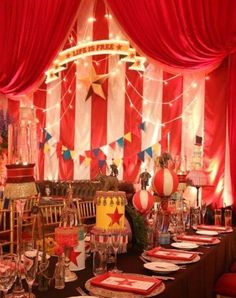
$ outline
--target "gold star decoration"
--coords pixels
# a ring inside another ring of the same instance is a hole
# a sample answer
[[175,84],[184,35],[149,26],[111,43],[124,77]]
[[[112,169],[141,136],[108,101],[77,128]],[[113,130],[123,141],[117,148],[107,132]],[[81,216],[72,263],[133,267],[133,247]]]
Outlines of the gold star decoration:
[[84,78],[80,78],[80,81],[85,84],[88,88],[88,90],[85,100],[86,102],[94,92],[96,94],[105,100],[106,98],[103,90],[102,87],[103,82],[109,77],[109,74],[97,74],[95,69],[93,65],[92,65],[89,71],[89,76]]

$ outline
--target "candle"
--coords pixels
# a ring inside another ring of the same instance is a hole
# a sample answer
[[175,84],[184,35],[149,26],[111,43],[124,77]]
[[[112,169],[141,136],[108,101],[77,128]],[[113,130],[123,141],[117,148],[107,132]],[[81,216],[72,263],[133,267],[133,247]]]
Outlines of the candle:
[[167,135],[167,152],[170,152],[170,132],[168,132]]

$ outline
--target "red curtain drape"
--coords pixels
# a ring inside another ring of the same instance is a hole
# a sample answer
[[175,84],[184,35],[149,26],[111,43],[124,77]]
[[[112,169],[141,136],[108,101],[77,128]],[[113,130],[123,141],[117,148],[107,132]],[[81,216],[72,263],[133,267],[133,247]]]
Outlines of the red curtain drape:
[[184,69],[201,69],[218,64],[230,53],[236,50],[236,1],[228,0],[170,0],[166,1],[156,0],[107,0],[107,3],[120,24],[131,39],[144,54],[153,59],[172,67],[176,67]]
[[233,191],[234,203],[236,208],[236,159],[235,155],[236,149],[236,107],[235,103],[236,91],[236,1],[228,0],[170,0],[166,1],[158,0],[106,0],[113,14],[130,39],[136,47],[148,57],[171,67],[186,70],[202,70],[211,68],[221,63],[225,57],[231,55],[232,57],[229,67],[228,98],[228,116],[231,178]]
[[[228,93],[228,123],[229,139],[230,161],[231,174],[232,186],[232,191],[234,195],[234,198],[236,198],[236,144],[236,105],[235,101],[236,99],[236,54],[234,54],[229,56],[229,73],[228,78],[229,76]],[[236,215],[236,202],[234,205],[235,213]]]
[[16,99],[17,96],[32,92],[34,88],[44,76],[44,73],[58,52],[69,32],[77,15],[80,0],[26,0],[22,1],[16,0],[1,0],[0,5],[0,92],[9,97]]

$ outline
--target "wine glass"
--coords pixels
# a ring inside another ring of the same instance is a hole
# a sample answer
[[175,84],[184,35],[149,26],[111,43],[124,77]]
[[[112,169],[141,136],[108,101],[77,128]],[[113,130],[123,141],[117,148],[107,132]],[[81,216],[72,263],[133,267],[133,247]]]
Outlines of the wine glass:
[[170,214],[170,220],[173,225],[173,235],[176,235],[177,231],[177,229],[178,215],[176,211],[172,211]]
[[24,251],[23,258],[24,270],[25,278],[28,285],[29,293],[29,298],[31,298],[32,294],[32,287],[35,280],[38,269],[38,261],[39,255],[38,248],[35,247],[33,241],[27,241],[23,243]]
[[190,214],[189,209],[186,203],[183,204],[182,215],[182,219],[184,227],[184,231],[186,231],[187,223],[188,223]]
[[202,225],[203,224],[205,223],[205,217],[207,209],[206,203],[203,202],[201,206],[202,221]]
[[14,255],[2,255],[0,258],[0,289],[4,294],[4,296],[5,298],[8,291],[12,286],[16,278],[17,272],[17,263],[16,256]]
[[117,268],[117,254],[120,246],[121,238],[121,234],[117,233],[115,233],[111,235],[111,241],[113,249],[115,254],[115,258],[114,267],[112,271],[115,272],[123,272]]

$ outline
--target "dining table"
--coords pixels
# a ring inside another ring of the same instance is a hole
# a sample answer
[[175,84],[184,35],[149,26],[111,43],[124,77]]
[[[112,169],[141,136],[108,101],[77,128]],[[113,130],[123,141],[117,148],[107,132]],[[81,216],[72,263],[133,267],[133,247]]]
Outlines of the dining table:
[[[219,238],[220,242],[214,245],[201,245],[193,250],[198,252],[200,257],[199,261],[187,264],[179,270],[163,276],[170,276],[174,278],[173,280],[169,280],[163,281],[165,288],[163,292],[153,297],[166,298],[211,298],[215,297],[214,289],[214,285],[219,276],[228,271],[231,263],[236,259],[236,231],[235,227],[231,233],[222,233],[217,236]],[[93,277],[92,264],[92,256],[90,255],[86,260],[86,265],[85,269],[76,272],[78,277],[76,281],[66,283],[65,288],[61,290],[55,289],[52,281],[51,285],[47,291],[40,291],[34,286],[33,291],[37,298],[47,298],[58,297],[62,298],[81,295],[77,292],[76,288],[81,287],[88,295],[89,293],[85,286],[86,282]],[[149,270],[144,267],[144,261],[140,258],[141,252],[131,248],[125,253],[119,254],[117,265],[123,272],[147,276],[151,276],[156,273]],[[52,274],[57,257],[50,257],[50,269]],[[168,245],[164,245],[161,247],[171,248],[170,244]],[[140,295],[137,297],[146,297]],[[125,292],[123,296],[125,298]]]

